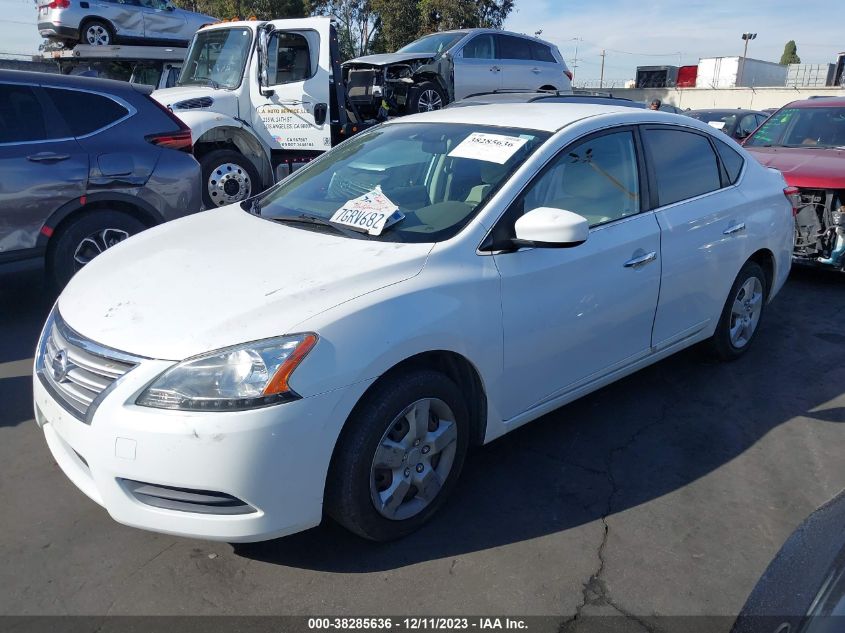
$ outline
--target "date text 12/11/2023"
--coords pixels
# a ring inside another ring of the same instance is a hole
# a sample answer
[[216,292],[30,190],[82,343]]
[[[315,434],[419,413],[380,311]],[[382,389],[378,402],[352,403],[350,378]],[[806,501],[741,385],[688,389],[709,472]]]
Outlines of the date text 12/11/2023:
[[404,631],[423,630],[528,630],[528,624],[524,618],[498,617],[429,617],[372,617],[308,618],[308,630],[359,630],[363,629]]

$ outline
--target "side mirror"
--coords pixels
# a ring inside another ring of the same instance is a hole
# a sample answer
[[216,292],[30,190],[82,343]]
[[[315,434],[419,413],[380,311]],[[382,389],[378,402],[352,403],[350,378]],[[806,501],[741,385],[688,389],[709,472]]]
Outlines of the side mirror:
[[523,214],[515,223],[515,229],[516,237],[513,243],[517,246],[525,246],[555,248],[573,247],[582,244],[587,240],[589,232],[589,224],[586,218],[575,213],[562,209],[547,207],[540,207]]
[[262,96],[267,97],[274,95],[274,91],[269,89],[269,43],[270,35],[274,28],[272,24],[267,24],[259,28],[258,33],[258,40],[257,44],[258,60],[259,69],[258,73],[259,91]]

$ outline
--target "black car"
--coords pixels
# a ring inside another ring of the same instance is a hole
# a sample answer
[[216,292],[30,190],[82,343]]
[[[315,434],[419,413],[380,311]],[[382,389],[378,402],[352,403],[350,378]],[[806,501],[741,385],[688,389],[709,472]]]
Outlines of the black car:
[[200,167],[192,155],[191,132],[177,117],[149,97],[150,87],[109,80],[18,71],[0,70],[0,268],[6,269],[44,260],[51,280],[63,286],[78,269],[108,247],[148,227],[201,209]]
[[701,109],[682,112],[683,114],[702,121],[722,130],[725,134],[738,141],[747,137],[770,115],[761,111],[737,109]]

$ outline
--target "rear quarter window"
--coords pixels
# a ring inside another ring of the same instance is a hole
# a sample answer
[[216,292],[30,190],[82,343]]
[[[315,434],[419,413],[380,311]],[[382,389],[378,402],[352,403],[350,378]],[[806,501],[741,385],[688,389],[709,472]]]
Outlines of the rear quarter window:
[[736,184],[744,164],[744,159],[740,154],[723,142],[717,140],[716,143],[717,150],[727,175],[729,184]]
[[45,91],[56,107],[74,136],[83,136],[100,130],[114,123],[130,113],[126,108],[112,99],[103,95],[71,89],[45,88]]
[[531,42],[531,53],[533,60],[542,62],[557,63],[557,62],[548,46],[539,42]]

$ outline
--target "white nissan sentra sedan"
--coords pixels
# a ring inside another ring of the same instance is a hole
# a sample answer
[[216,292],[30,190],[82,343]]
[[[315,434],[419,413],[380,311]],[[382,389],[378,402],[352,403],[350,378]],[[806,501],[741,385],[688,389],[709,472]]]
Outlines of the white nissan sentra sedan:
[[263,540],[316,526],[325,513],[359,535],[378,541],[399,537],[416,529],[435,512],[456,484],[469,445],[486,443],[562,405],[695,343],[706,341],[721,359],[736,359],[749,348],[766,308],[790,272],[793,214],[782,175],[763,167],[722,133],[689,117],[607,105],[537,103],[481,106],[437,111],[391,121],[348,140],[256,198],[153,228],[106,251],[74,277],[59,298],[39,341],[34,378],[35,414],[55,460],[74,484],[123,524],[166,533],[235,542]]

